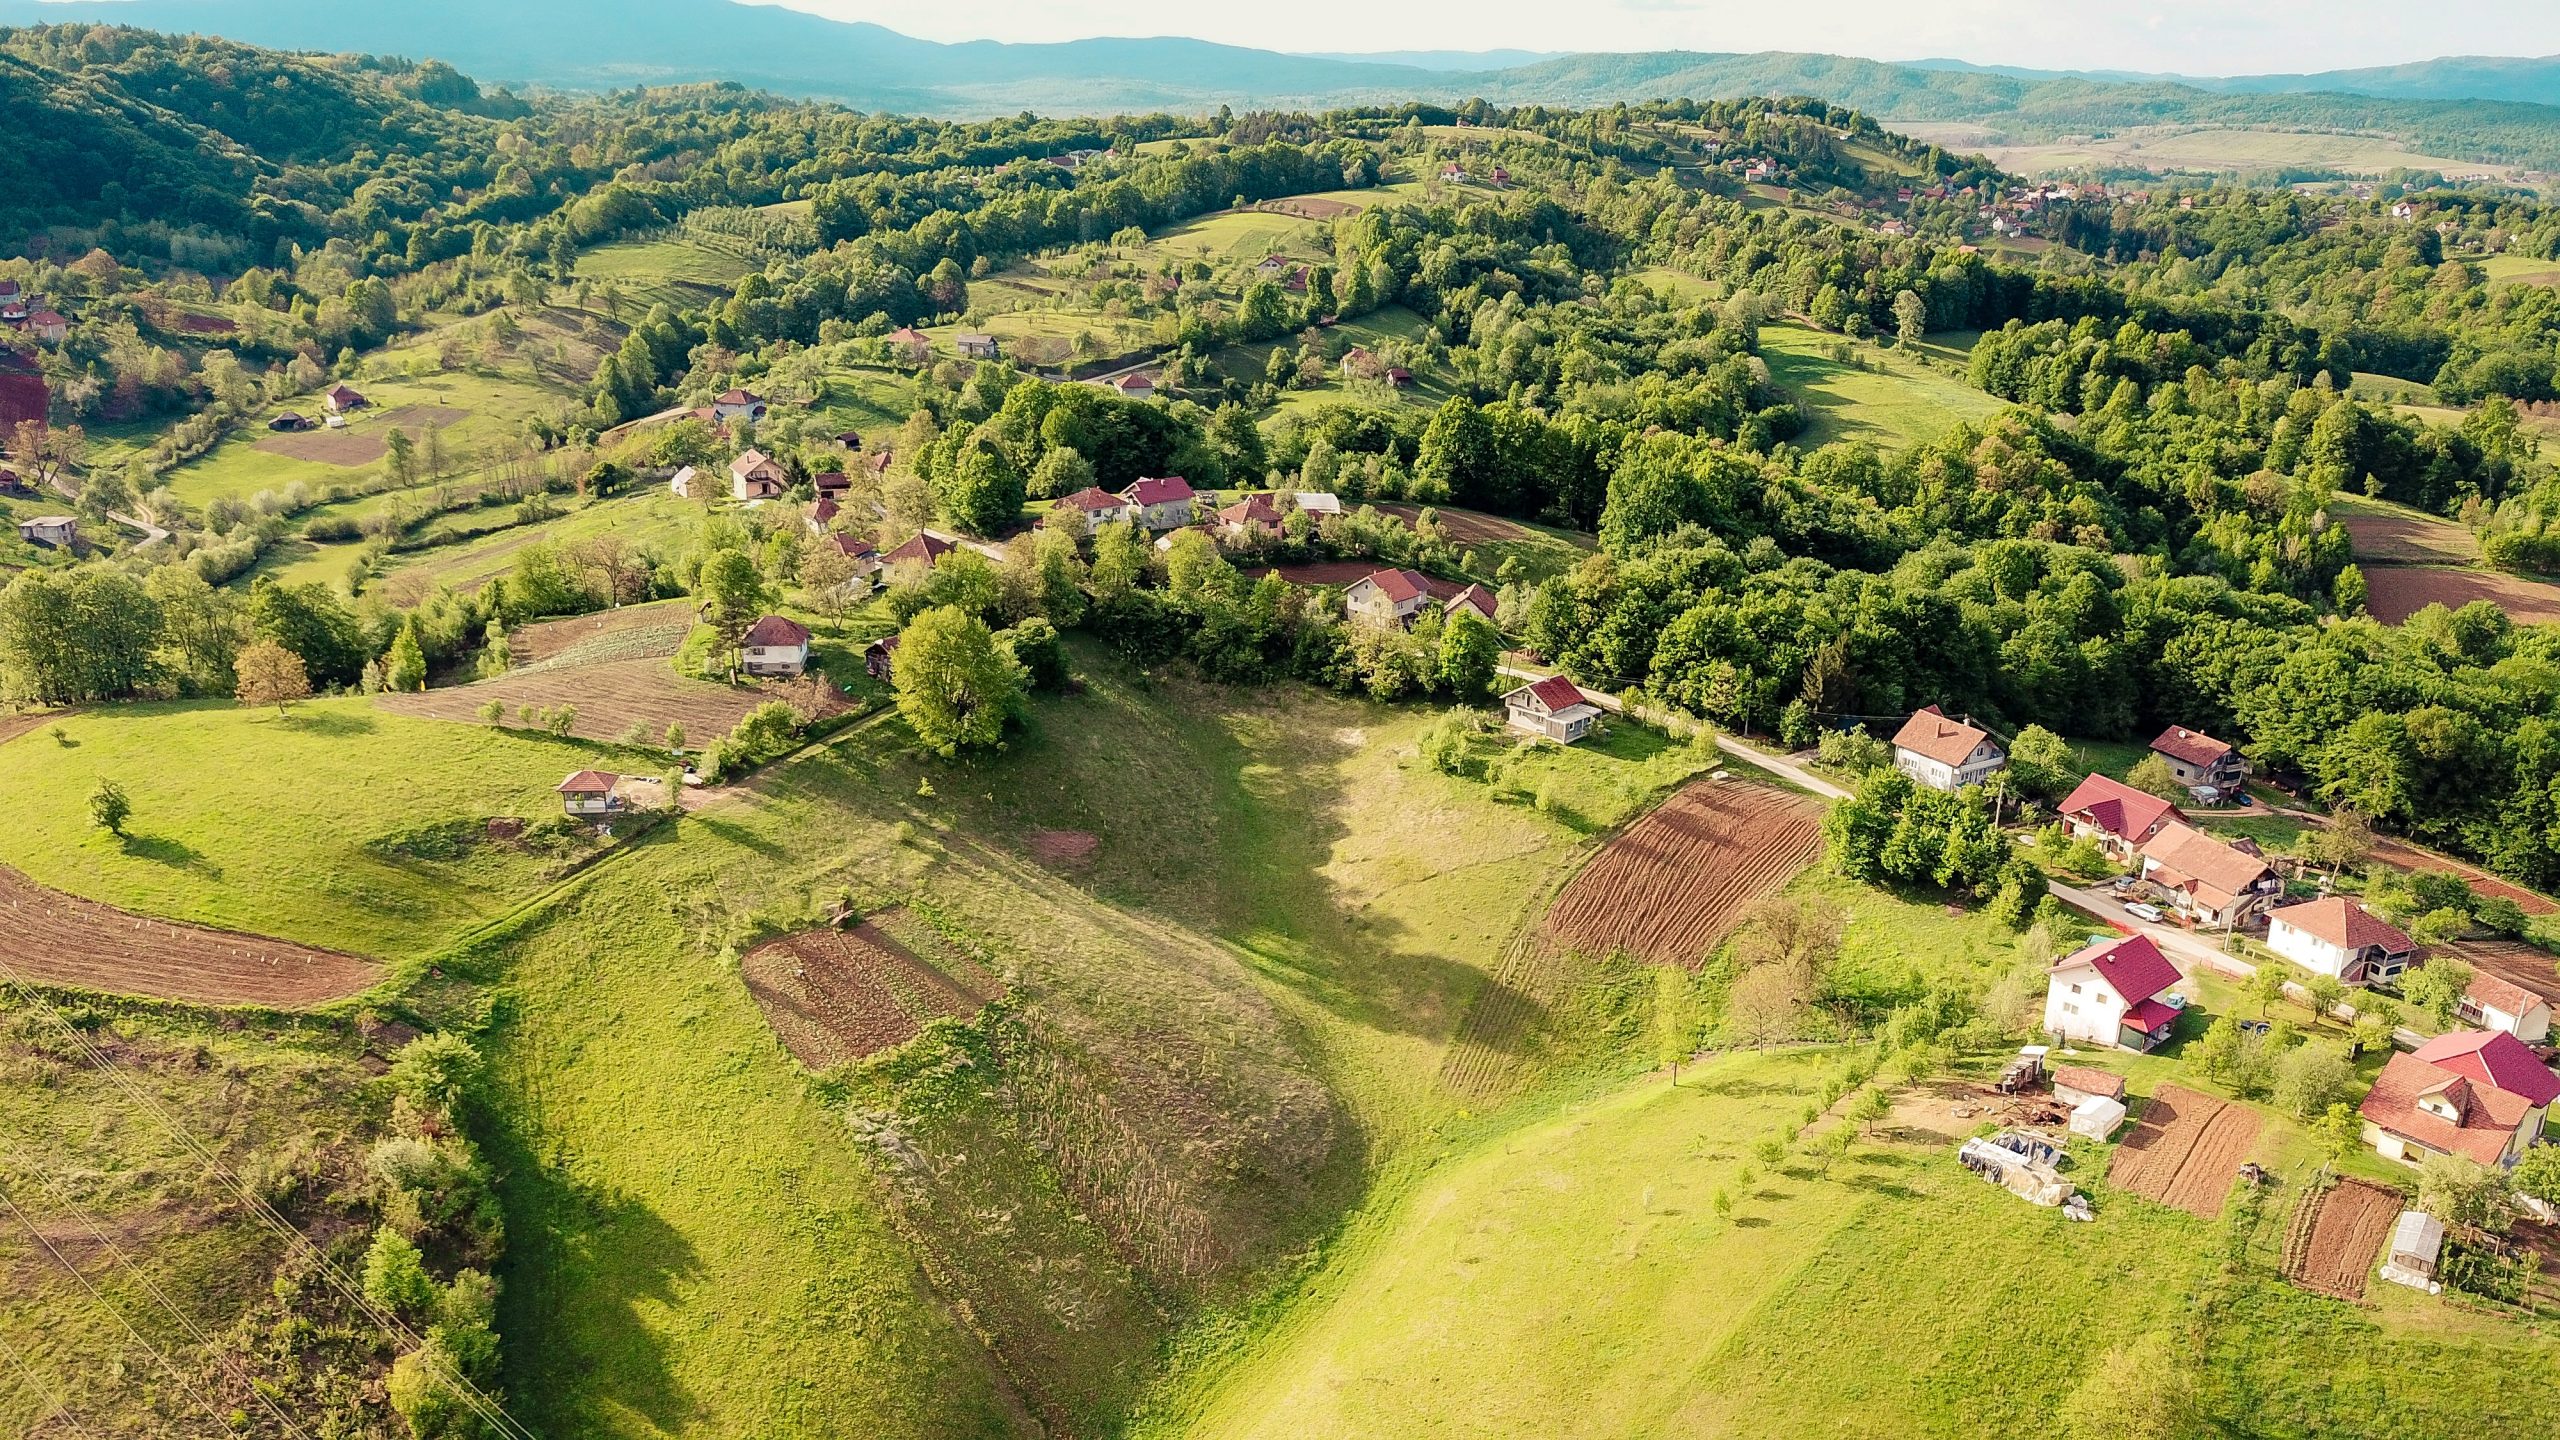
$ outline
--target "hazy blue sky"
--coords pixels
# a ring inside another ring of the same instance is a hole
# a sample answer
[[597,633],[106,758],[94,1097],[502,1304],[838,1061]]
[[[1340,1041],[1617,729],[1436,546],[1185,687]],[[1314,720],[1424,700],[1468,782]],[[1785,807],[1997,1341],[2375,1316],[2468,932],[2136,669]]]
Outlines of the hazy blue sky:
[[2560,0],[1830,0],[1795,6],[1756,0],[1255,0],[1178,4],[1157,0],[784,0],[795,7],[846,19],[871,20],[928,39],[1058,40],[1093,36],[1181,35],[1290,51],[1519,48],[1543,50],[1806,50],[1889,59],[1940,57],[2051,68],[2169,70],[2208,74],[2312,70],[2395,63],[2453,53],[2560,54]]

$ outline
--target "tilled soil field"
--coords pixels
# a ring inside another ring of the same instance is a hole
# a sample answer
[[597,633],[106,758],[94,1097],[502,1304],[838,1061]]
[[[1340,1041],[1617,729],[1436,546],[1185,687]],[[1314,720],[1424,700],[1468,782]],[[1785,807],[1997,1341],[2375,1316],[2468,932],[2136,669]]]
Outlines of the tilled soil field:
[[2551,953],[2519,940],[2464,941],[2446,947],[2452,957],[2472,966],[2476,972],[2492,974],[2552,1002],[2560,1004],[2560,974]]
[[1701,780],[1692,783],[1610,841],[1562,891],[1542,926],[1547,939],[1560,946],[1595,955],[1621,949],[1652,963],[1700,964],[1752,902],[1784,885],[1808,864],[1820,847],[1820,805],[1810,799],[1748,782]]
[[[1436,516],[1441,529],[1453,543],[1463,545],[1493,542],[1537,540],[1543,538],[1539,532],[1511,519],[1481,512],[1436,508]],[[1383,503],[1375,506],[1380,512],[1398,517],[1410,524],[1418,520],[1424,507],[1406,503]]]
[[2375,565],[2366,569],[2369,613],[2386,624],[2401,624],[2429,603],[2440,603],[2454,610],[2473,600],[2489,600],[2519,624],[2560,622],[2560,586],[2487,570],[2405,566]]
[[[515,673],[468,685],[376,696],[376,703],[388,711],[419,717],[479,723],[481,709],[493,699],[505,706],[505,724],[522,724],[518,713],[527,705],[543,711],[567,704],[577,712],[571,734],[601,743],[619,741],[635,724],[652,736],[662,735],[670,723],[682,723],[690,744],[699,745],[728,732],[761,703],[783,697],[780,684],[725,686],[678,675],[664,658],[638,658]],[[839,698],[828,702],[836,711],[849,707]]]
[[2107,1178],[2116,1187],[2206,1218],[2219,1216],[2231,1185],[2256,1138],[2260,1120],[2253,1110],[2173,1085],[2163,1085],[2146,1105],[2140,1122],[2112,1159]]
[[376,980],[380,966],[358,957],[269,938],[179,924],[142,916],[47,889],[8,867],[0,867],[0,966],[24,981],[203,1004],[300,1008],[361,992]]
[[758,947],[740,961],[744,982],[784,1045],[809,1068],[822,1071],[911,1040],[929,1019],[972,1015],[994,995],[983,975],[950,976],[921,959],[878,924],[895,921],[893,914],[870,919],[847,930],[817,930],[783,937]]
[[633,605],[595,614],[526,624],[507,634],[510,662],[518,668],[579,657],[593,661],[675,656],[693,627],[692,603],[682,599],[651,604]]
[[2303,1202],[2304,1209],[2289,1232],[2284,1272],[2293,1282],[2317,1293],[2347,1300],[2361,1300],[2381,1247],[2405,1204],[2402,1193],[2367,1181],[2348,1179]]

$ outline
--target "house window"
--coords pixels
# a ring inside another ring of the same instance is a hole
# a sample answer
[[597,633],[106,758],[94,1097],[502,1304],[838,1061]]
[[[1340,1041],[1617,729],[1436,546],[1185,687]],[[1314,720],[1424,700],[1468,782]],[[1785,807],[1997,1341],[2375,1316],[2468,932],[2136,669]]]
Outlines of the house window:
[[2079,1008],[2075,1002],[2065,1001],[2062,1007],[2063,1011],[2067,1014],[2078,1014]]
[[2082,992],[2082,985],[2078,983],[2074,983],[2070,985],[2070,992],[2076,995]]

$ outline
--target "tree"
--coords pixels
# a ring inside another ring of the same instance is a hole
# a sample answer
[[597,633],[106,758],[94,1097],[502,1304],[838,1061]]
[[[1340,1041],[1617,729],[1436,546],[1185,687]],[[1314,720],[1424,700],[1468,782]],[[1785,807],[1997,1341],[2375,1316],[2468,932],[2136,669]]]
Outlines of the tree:
[[2126,783],[2137,790],[2172,800],[2183,800],[2187,798],[2185,787],[2180,784],[2164,757],[2152,752],[2135,764],[2127,774]]
[[1656,1060],[1669,1068],[1671,1085],[1678,1086],[1678,1067],[1696,1051],[1697,1031],[1692,978],[1684,966],[1668,965],[1654,967],[1653,1035]]
[[2450,1029],[2458,1023],[2460,1005],[2474,976],[2473,968],[2467,963],[2438,954],[2403,976],[2402,993],[2406,1001],[2431,1019],[2439,1029]]
[[2368,602],[2368,585],[2362,570],[2353,563],[2340,568],[2332,586],[2333,609],[2342,617],[2353,618],[2364,613]]
[[275,704],[281,717],[293,703],[309,699],[313,689],[301,657],[273,640],[259,640],[243,649],[236,660],[237,695],[242,704],[256,706]]
[[771,589],[751,558],[737,549],[721,549],[703,562],[694,591],[705,622],[713,627],[731,664],[744,635],[772,602]]
[[305,680],[304,699],[314,686],[342,686],[354,684],[371,653],[354,614],[319,582],[288,586],[262,577],[251,587],[248,614],[252,635],[290,651],[299,661]]
[[2490,1234],[2502,1234],[2513,1225],[2515,1207],[2506,1174],[2467,1158],[2448,1154],[2430,1156],[2421,1167],[2418,1206],[2447,1224]]
[[416,619],[414,615],[404,619],[384,661],[384,684],[386,689],[396,692],[415,692],[425,689],[427,664],[418,636]]
[[1480,701],[1490,693],[1500,660],[1501,640],[1497,632],[1474,611],[1462,608],[1442,630],[1436,659],[1440,683],[1453,696],[1466,704]]
[[2336,978],[2325,974],[2313,973],[2303,983],[2308,1007],[2315,1021],[2333,1014],[2347,998],[2347,987]]
[[2353,1068],[2344,1055],[2327,1044],[2302,1044],[2285,1053],[2277,1060],[2274,1096],[2276,1103],[2305,1122],[2315,1120],[2341,1101],[2356,1078]]
[[2526,1150],[2510,1173],[2512,1182],[2517,1191],[2549,1204],[2560,1205],[2560,1145],[2537,1145]]
[[1849,1112],[1850,1118],[1857,1122],[1863,1132],[1872,1134],[1876,1125],[1892,1113],[1892,1100],[1882,1089],[1871,1087],[1863,1090]]
[[0,675],[10,692],[47,703],[65,704],[129,696],[155,675],[154,651],[162,635],[161,609],[143,583],[122,571],[91,568],[69,574],[31,569],[0,588]]
[[1727,1022],[1737,1035],[1757,1048],[1792,1035],[1809,1001],[1800,973],[1788,966],[1766,966],[1744,972],[1733,984],[1727,1000]]
[[959,456],[937,486],[937,498],[943,513],[955,524],[978,535],[992,536],[1010,527],[1018,517],[1028,492],[1024,475],[1002,449],[981,435],[973,435],[964,445]]
[[1907,350],[1916,347],[1925,337],[1928,314],[1926,304],[1913,290],[1904,289],[1896,295],[1893,304],[1898,346]]
[[901,634],[894,677],[900,712],[926,748],[949,759],[965,748],[989,747],[999,743],[1005,725],[1020,705],[1024,680],[1021,669],[981,620],[951,605],[927,609],[913,618]]
[[2031,724],[2021,729],[2010,749],[2010,770],[2023,793],[2049,801],[2061,797],[2072,785],[2073,756],[2069,745],[2056,733],[2040,725]]
[[124,826],[131,814],[132,806],[125,792],[114,780],[100,778],[87,800],[93,824],[120,838],[124,836]]
[[2273,962],[2259,965],[2243,985],[2243,994],[2246,999],[2256,1004],[2262,1017],[2266,1016],[2274,1004],[2284,998],[2287,977],[2284,967]]
[[811,548],[800,560],[796,577],[811,606],[832,619],[841,619],[855,598],[854,588],[859,576],[859,567],[837,544],[823,541]]
[[438,1288],[425,1270],[423,1256],[415,1244],[388,1224],[378,1229],[365,1257],[362,1284],[367,1301],[406,1320],[423,1316],[438,1298]]
[[2320,1148],[2325,1168],[2334,1172],[2355,1149],[2361,1138],[2361,1122],[2355,1110],[2341,1101],[2330,1105],[2312,1128],[2313,1135]]

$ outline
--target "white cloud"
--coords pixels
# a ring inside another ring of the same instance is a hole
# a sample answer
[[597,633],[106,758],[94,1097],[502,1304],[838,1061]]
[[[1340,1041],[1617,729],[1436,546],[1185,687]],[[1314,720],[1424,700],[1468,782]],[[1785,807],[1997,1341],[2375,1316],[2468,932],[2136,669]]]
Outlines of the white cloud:
[[2163,0],[2139,7],[2103,0],[1831,0],[1819,5],[1773,6],[1762,0],[1493,0],[1294,0],[1287,4],[1223,4],[1170,8],[1159,0],[784,0],[795,7],[936,40],[1054,41],[1097,36],[1179,35],[1294,52],[1447,49],[1813,51],[1895,59],[1943,57],[2046,68],[2166,71],[2206,74],[2312,70],[2413,61],[2450,53],[2541,54],[2560,52],[2560,5],[2532,0]]

